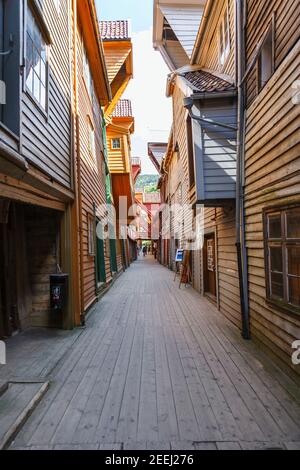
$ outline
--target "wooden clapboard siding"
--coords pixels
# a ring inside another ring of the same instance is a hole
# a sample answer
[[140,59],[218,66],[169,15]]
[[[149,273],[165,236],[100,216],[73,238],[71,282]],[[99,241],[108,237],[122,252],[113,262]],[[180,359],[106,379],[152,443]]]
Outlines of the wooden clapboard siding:
[[[271,0],[267,2],[248,0],[246,39],[246,56],[247,62],[249,65],[257,53],[257,46],[262,40],[268,27],[274,19],[275,30],[274,35],[275,42],[274,49],[275,71],[279,67],[289,53],[300,38],[300,0]],[[257,67],[256,65],[248,77],[247,84],[247,95],[248,105],[250,105],[256,97],[258,93],[256,80],[257,72]]]
[[44,172],[66,187],[71,188],[71,140],[70,69],[69,27],[70,18],[68,0],[60,0],[60,11],[58,15],[53,2],[43,2],[43,16],[51,35],[52,43],[48,48],[49,58],[48,112],[46,117],[32,100],[25,90],[22,95],[21,120],[22,120],[21,135],[22,152],[25,157]]
[[[92,101],[88,93],[83,74],[83,40],[80,29],[80,24],[79,22],[77,33],[77,75],[78,97],[78,125],[80,148],[79,152],[80,164],[80,185],[79,190],[81,194],[81,216],[82,222],[81,233],[82,241],[80,245],[83,263],[82,281],[84,310],[87,310],[96,299],[96,285],[95,256],[89,254],[88,237],[88,233],[89,219],[94,217],[94,205],[97,210],[97,214],[103,215],[106,202],[106,192],[105,169],[103,150],[103,141],[101,111],[100,104],[95,93]],[[89,151],[89,121],[94,129],[95,141],[95,156]],[[107,277],[108,282],[111,276],[109,262],[109,255],[105,249],[105,262]]]
[[182,201],[184,208],[185,232],[187,234],[193,230],[193,214],[189,204],[190,204],[189,195],[189,177],[188,152],[186,126],[187,112],[183,106],[184,95],[180,88],[176,87],[173,94],[173,115],[174,137],[174,144],[178,143],[179,153],[179,170],[177,177],[178,184],[181,181]]
[[[209,25],[203,41],[203,45],[197,60],[197,63],[203,67],[214,71],[228,75],[233,78],[235,77],[235,47],[236,43],[235,32],[235,4],[234,0],[223,0],[215,3],[216,5],[209,20]],[[227,5],[229,6],[230,36],[230,53],[224,65],[221,65],[219,59],[219,31],[220,23],[224,15]]]
[[160,5],[160,8],[166,19],[173,30],[177,38],[188,57],[191,57],[196,37],[203,14],[203,6],[189,5],[184,6],[164,5]]
[[247,59],[249,63],[254,56],[256,45],[263,36],[266,27],[275,11],[275,72],[262,91],[257,95],[254,71],[248,82],[248,103],[246,137],[245,180],[246,235],[248,254],[250,316],[252,337],[275,358],[286,370],[299,376],[299,367],[292,365],[291,358],[292,351],[291,346],[292,342],[300,337],[300,320],[299,316],[280,311],[266,302],[266,289],[263,224],[263,210],[268,207],[300,202],[300,106],[293,103],[293,83],[300,78],[300,1],[275,1],[259,2],[249,1],[247,24]]
[[[233,208],[220,209],[212,208],[205,208],[205,230],[216,232],[217,259],[217,280],[218,302],[219,307],[222,313],[236,325],[240,327],[240,303],[238,269],[235,242],[235,221]],[[174,135],[173,133],[174,143],[178,142],[179,154],[175,153],[167,169],[168,173],[168,191],[169,198],[173,198],[180,181],[182,188],[182,202],[188,206],[190,204],[189,191],[189,172],[187,146],[186,119],[187,115],[182,103],[184,96],[179,87],[175,87],[173,94]],[[193,252],[193,287],[201,293],[204,292],[203,281],[203,255],[202,250],[197,250]],[[188,233],[193,229],[193,220],[192,211],[187,216],[187,224],[186,229]],[[190,211],[186,207],[185,212]]]
[[[126,160],[125,162],[126,157],[125,152],[126,145],[125,139],[123,134],[112,131],[109,126],[107,129],[107,141],[108,161],[109,169],[111,173],[126,173]],[[121,149],[112,149],[112,138],[119,138],[120,139]]]
[[122,66],[125,62],[132,49],[131,43],[127,41],[125,42],[119,42],[119,41],[115,43],[111,42],[104,42],[104,49],[108,75],[110,84],[112,83]]

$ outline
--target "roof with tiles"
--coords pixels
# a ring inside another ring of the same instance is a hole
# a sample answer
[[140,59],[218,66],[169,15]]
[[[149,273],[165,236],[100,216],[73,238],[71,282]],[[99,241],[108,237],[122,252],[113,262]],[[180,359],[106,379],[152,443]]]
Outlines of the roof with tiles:
[[184,77],[189,83],[196,92],[203,93],[223,92],[228,91],[235,91],[235,86],[231,83],[222,78],[211,73],[203,70],[198,70],[196,71],[191,71],[183,74]]
[[118,20],[114,21],[100,21],[99,24],[101,37],[103,41],[120,41],[129,40],[131,37],[131,24],[130,20]]
[[114,117],[119,117],[124,118],[129,117],[133,117],[131,101],[127,99],[122,99],[120,100],[119,100],[116,106],[112,115]]

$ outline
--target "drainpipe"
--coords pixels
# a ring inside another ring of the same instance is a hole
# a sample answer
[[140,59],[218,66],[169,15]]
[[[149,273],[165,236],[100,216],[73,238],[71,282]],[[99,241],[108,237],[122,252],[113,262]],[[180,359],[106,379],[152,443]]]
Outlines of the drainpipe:
[[242,322],[242,337],[247,340],[250,339],[249,299],[248,296],[248,273],[245,228],[244,199],[244,171],[245,149],[245,127],[246,122],[245,107],[245,83],[243,79],[245,71],[245,44],[244,25],[243,0],[236,0],[236,13],[237,17],[236,26],[237,48],[236,54],[237,60],[238,90],[238,125],[237,148],[237,171],[236,194],[236,242],[240,290]]
[[85,322],[84,311],[84,284],[83,275],[84,271],[83,250],[83,234],[82,230],[83,226],[82,210],[81,173],[81,150],[80,133],[78,101],[78,87],[77,76],[78,72],[77,55],[78,51],[77,46],[77,0],[73,0],[73,14],[74,16],[73,21],[74,25],[73,48],[74,58],[73,56],[74,64],[74,83],[75,121],[76,143],[76,149],[75,170],[77,173],[77,181],[74,182],[77,184],[78,211],[79,233],[79,246],[80,252],[79,256],[80,280],[80,289],[81,293],[80,298],[80,316],[82,326]]

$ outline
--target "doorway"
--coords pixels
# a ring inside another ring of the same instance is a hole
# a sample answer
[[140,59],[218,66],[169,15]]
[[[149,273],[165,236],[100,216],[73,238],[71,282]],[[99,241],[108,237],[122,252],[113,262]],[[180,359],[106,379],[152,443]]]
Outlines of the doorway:
[[212,233],[205,236],[204,242],[203,259],[204,288],[204,293],[215,300],[217,296],[216,279],[216,249],[215,234]]
[[0,268],[0,337],[6,337],[10,336],[19,329],[19,322],[17,304],[16,266],[16,255],[15,251],[16,237],[16,230],[14,212],[9,200],[0,199],[0,206]]

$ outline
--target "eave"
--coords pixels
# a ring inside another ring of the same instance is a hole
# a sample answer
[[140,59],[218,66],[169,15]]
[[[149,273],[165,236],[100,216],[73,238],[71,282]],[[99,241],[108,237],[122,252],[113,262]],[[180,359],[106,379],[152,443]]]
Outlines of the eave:
[[111,90],[108,77],[105,60],[104,52],[99,30],[98,21],[94,1],[90,0],[81,0],[77,2],[78,17],[79,17],[81,23],[85,46],[87,51],[92,72],[93,79],[97,95],[102,106],[107,106],[112,99]]

